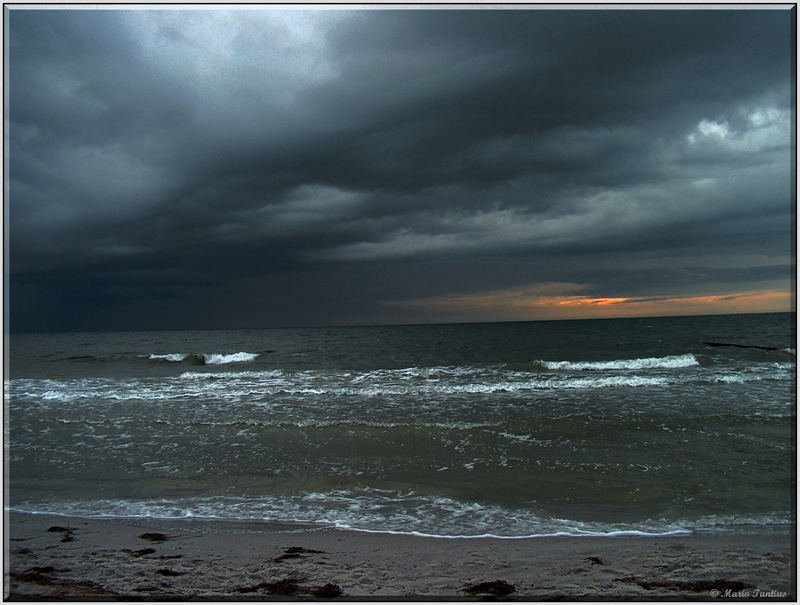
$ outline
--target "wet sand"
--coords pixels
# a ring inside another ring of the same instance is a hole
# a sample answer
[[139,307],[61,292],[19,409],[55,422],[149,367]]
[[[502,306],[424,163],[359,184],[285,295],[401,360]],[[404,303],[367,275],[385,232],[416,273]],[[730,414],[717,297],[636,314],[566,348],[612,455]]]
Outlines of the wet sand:
[[5,570],[4,593],[6,600],[349,600],[710,600],[731,599],[794,601],[796,596],[796,553],[794,537],[783,535],[698,535],[669,537],[563,537],[520,539],[447,539],[325,530],[302,531],[289,527],[266,528],[233,523],[190,521],[156,523],[142,520],[102,520],[10,513],[5,516]]

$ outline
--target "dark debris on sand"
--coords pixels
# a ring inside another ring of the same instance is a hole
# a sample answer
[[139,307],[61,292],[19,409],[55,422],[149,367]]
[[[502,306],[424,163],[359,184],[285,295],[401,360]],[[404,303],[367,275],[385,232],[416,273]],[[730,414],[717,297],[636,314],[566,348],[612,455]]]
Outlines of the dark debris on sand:
[[344,594],[342,590],[338,585],[332,583],[328,583],[320,587],[315,587],[310,590],[310,594],[318,598],[335,598]]
[[341,588],[337,584],[328,583],[322,586],[313,586],[311,587],[301,586],[300,583],[305,581],[305,578],[285,578],[280,580],[269,582],[263,582],[250,586],[237,588],[236,591],[242,593],[250,593],[258,591],[263,591],[271,595],[283,596],[302,595],[310,595],[319,598],[336,598],[344,594]]
[[650,580],[638,579],[633,576],[629,576],[622,578],[615,578],[615,581],[630,583],[634,583],[647,590],[651,590],[663,588],[681,591],[699,592],[709,592],[713,590],[723,593],[727,590],[734,592],[739,592],[748,589],[754,588],[754,586],[740,581],[723,579],[711,580],[682,581],[676,580],[660,579]]
[[324,553],[324,551],[312,549],[307,548],[299,546],[294,546],[287,548],[285,552],[288,554],[299,553]]
[[[75,580],[59,578],[50,574],[70,571],[66,568],[58,569],[49,566],[42,567],[32,567],[20,573],[10,573],[8,577],[10,584],[6,600],[89,600],[115,598],[120,596],[95,582],[87,580]],[[41,593],[21,592],[17,590],[21,584],[34,585],[45,591]]]
[[61,542],[71,542],[75,540],[73,535],[74,529],[60,526],[51,526],[45,531],[50,532],[58,532],[62,533]]
[[140,557],[155,553],[157,551],[152,548],[145,548],[138,550],[134,551],[129,549],[122,549],[121,552],[125,552],[134,557]]
[[515,586],[503,580],[493,580],[495,581],[484,582],[476,584],[469,584],[460,590],[467,596],[487,595],[500,596],[505,596],[516,591]]
[[276,562],[289,559],[304,558],[300,554],[319,554],[324,553],[324,551],[306,548],[299,546],[293,546],[287,548],[283,554],[273,559]]
[[143,533],[138,536],[141,539],[147,540],[153,542],[162,542],[168,540],[171,536],[162,533],[152,532]]

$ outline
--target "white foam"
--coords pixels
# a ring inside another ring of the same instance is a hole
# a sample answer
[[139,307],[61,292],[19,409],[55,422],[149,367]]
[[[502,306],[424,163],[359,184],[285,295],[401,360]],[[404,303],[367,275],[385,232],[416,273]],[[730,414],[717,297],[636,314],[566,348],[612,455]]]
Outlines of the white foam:
[[193,357],[202,358],[205,364],[215,365],[233,363],[250,362],[260,355],[259,353],[241,352],[231,354],[217,353],[207,353],[195,355],[187,353],[169,353],[165,354],[157,353],[149,354],[148,360],[160,360],[174,362],[181,362]]
[[[584,389],[615,387],[633,387],[666,385],[672,383],[668,377],[630,376],[611,376],[609,377],[556,379],[538,380],[524,380],[482,384],[476,383],[462,385],[456,384],[444,384],[425,388],[424,391],[445,394],[472,393],[517,393],[535,390]],[[375,394],[387,394],[386,390]],[[400,394],[407,394],[409,391],[404,391]]]
[[676,355],[661,357],[626,359],[603,361],[555,361],[537,360],[533,364],[554,370],[629,370],[681,368],[701,365],[692,353],[681,355]]
[[659,531],[619,530],[613,531],[582,531],[577,529],[542,533],[534,533],[522,535],[507,535],[490,533],[470,534],[458,534],[454,535],[433,533],[417,531],[402,531],[361,529],[338,523],[334,525],[337,529],[354,531],[362,533],[393,535],[405,535],[418,537],[444,539],[485,539],[483,538],[510,540],[558,537],[667,537],[692,534],[691,530],[682,528]]
[[703,381],[714,383],[742,384],[767,380],[775,380],[780,381],[794,378],[794,363],[788,366],[775,364],[771,367],[755,368],[751,368],[749,372],[741,372],[732,374],[720,373],[715,373],[704,376]]
[[258,353],[240,352],[230,354],[214,353],[208,354],[204,354],[203,357],[206,364],[215,365],[222,364],[248,362],[253,360],[260,355]]
[[256,381],[273,379],[282,377],[285,373],[281,370],[277,369],[275,370],[252,371],[214,372],[197,372],[191,371],[183,372],[179,377],[180,379],[189,380],[252,380]]
[[550,384],[546,385],[550,388],[601,388],[625,386],[630,387],[666,385],[671,383],[669,379],[662,377],[630,376],[614,376],[594,379],[579,378],[558,382],[554,381]]
[[168,354],[150,354],[147,359],[154,360],[164,360],[174,362],[179,362],[183,361],[190,356],[189,354],[179,353],[172,353]]
[[512,508],[457,500],[448,497],[418,494],[411,490],[402,492],[375,488],[349,489],[252,498],[232,496],[212,496],[192,498],[160,498],[156,500],[101,500],[77,502],[22,503],[6,510],[36,514],[59,514],[86,517],[171,519],[196,518],[302,524],[369,533],[422,536],[447,539],[486,538],[513,539],[560,536],[582,537],[601,536],[637,536],[660,537],[690,534],[697,531],[710,532],[748,531],[752,527],[784,531],[792,526],[792,513],[778,511],[744,518],[736,516],[707,516],[691,519],[649,519],[637,521],[600,522],[541,516],[531,509]]

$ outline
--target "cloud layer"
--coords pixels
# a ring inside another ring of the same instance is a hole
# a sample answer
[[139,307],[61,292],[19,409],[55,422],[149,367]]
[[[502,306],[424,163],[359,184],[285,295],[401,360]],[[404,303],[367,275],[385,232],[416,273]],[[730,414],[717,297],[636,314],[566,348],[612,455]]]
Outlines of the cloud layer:
[[[587,299],[694,298],[791,290],[794,272],[793,37],[791,10],[409,10],[205,9],[190,6],[183,10],[7,10],[7,264],[10,327],[15,330],[262,326],[275,325],[511,318],[502,304],[487,312],[445,314],[438,302],[455,296],[478,302],[488,292],[535,292],[551,283],[574,284]],[[533,307],[523,318],[546,318],[556,312]]]

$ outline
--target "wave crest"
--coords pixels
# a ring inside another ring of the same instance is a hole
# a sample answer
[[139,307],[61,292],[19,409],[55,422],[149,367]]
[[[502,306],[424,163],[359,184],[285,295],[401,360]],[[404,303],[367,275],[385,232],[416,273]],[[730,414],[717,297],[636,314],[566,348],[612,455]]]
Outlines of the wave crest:
[[257,353],[240,352],[236,353],[230,354],[215,353],[203,355],[205,363],[211,365],[218,365],[222,364],[248,362],[253,360],[260,355]]
[[701,365],[692,353],[661,357],[656,357],[612,360],[606,361],[555,361],[537,360],[533,362],[534,366],[550,370],[629,370],[681,368]]
[[186,353],[150,354],[147,360],[173,362],[178,362],[191,361],[203,365],[219,365],[231,363],[240,363],[252,361],[260,355],[259,353],[241,352],[228,354],[222,353],[208,353],[194,354]]
[[150,354],[148,357],[149,360],[162,361],[177,362],[181,362],[190,357],[190,355],[181,353],[172,353],[168,354]]

